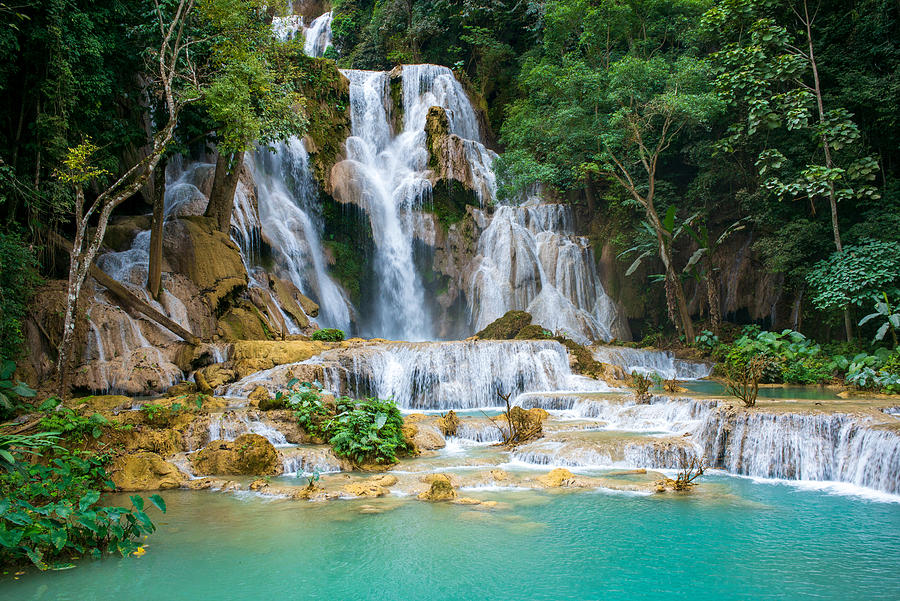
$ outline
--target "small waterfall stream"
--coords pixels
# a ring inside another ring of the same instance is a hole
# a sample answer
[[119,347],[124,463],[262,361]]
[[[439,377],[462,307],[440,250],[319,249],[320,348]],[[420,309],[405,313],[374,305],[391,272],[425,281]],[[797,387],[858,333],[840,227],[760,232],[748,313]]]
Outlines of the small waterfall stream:
[[664,379],[693,380],[705,378],[712,373],[712,365],[700,362],[682,360],[675,358],[672,352],[612,346],[597,346],[592,349],[594,358],[598,361],[623,367],[628,373],[657,374]]

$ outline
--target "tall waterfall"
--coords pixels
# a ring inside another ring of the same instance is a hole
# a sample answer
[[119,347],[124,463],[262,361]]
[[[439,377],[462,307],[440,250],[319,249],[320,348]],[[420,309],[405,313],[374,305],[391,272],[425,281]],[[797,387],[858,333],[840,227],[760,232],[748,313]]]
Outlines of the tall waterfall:
[[324,353],[314,360],[323,364],[326,388],[358,397],[370,395],[380,398],[392,398],[404,409],[444,410],[495,407],[503,403],[496,393],[512,394],[512,401],[522,392],[566,390],[611,390],[603,383],[575,376],[571,372],[565,347],[554,341],[480,341],[407,344],[388,344],[350,349],[332,354]]
[[532,314],[533,322],[553,331],[560,330],[580,342],[621,337],[625,331],[617,322],[617,312],[614,304],[604,291],[596,272],[593,252],[586,240],[573,234],[571,207],[559,204],[536,204],[525,206],[499,206],[478,241],[478,255],[474,260],[469,287],[469,306],[475,328],[479,330],[511,309],[524,309]]
[[320,306],[318,321],[322,326],[339,328],[349,332],[351,320],[350,304],[343,290],[328,274],[320,239],[322,228],[316,184],[309,167],[307,152],[301,140],[293,138],[283,143],[279,143],[272,152],[261,148],[253,154],[252,170],[257,187],[259,217],[267,239],[275,254],[276,272],[292,281],[298,289],[318,302]]

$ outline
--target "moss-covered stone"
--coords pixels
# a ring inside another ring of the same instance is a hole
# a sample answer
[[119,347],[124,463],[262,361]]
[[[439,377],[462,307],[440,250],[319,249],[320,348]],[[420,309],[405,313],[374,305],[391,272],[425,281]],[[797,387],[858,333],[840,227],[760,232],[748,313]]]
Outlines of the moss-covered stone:
[[466,188],[464,184],[457,180],[451,179],[442,179],[435,182],[432,187],[432,208],[438,222],[446,229],[452,225],[461,222],[466,216],[466,205],[479,206],[478,198],[474,191]]
[[476,334],[478,339],[489,340],[507,340],[514,339],[523,328],[531,323],[532,315],[524,311],[508,311],[508,312],[487,326]]
[[553,338],[553,333],[537,324],[531,324],[525,326],[515,335],[515,339],[520,340],[544,340]]
[[268,328],[264,319],[256,307],[249,303],[242,303],[238,306],[232,307],[218,320],[218,333],[224,339],[233,341],[240,340],[266,340],[270,339]]
[[185,274],[197,287],[215,313],[219,314],[228,303],[228,299],[247,286],[248,277],[240,255],[240,250],[227,234],[219,231],[211,219],[203,217],[185,217],[167,223],[165,228],[164,249],[164,258],[174,271]]
[[181,486],[183,478],[177,467],[164,461],[160,456],[152,452],[140,452],[135,454],[125,455],[116,460],[110,470],[110,477],[118,490],[127,491],[162,490],[177,488]]

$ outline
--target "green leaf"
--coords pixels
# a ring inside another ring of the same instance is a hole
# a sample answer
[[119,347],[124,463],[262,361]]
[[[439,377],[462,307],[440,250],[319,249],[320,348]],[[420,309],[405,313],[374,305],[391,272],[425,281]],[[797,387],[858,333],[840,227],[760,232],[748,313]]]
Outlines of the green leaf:
[[50,539],[52,543],[57,550],[62,550],[66,543],[68,538],[66,528],[58,528],[50,530]]
[[144,510],[145,503],[143,498],[139,495],[131,495],[130,499],[133,505],[140,511]]
[[95,503],[99,500],[100,496],[100,492],[96,490],[88,490],[84,495],[79,502],[79,510],[83,512],[87,510]]
[[7,530],[4,525],[0,524],[0,545],[7,548],[16,548],[24,535],[24,529],[19,529]]
[[159,494],[154,494],[149,497],[149,499],[153,505],[155,505],[162,513],[166,513],[167,509],[166,504],[163,498]]

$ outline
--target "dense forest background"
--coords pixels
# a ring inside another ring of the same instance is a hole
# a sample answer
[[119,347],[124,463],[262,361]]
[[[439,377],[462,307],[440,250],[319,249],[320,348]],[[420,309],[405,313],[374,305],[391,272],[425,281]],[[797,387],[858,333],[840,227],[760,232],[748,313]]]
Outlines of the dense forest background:
[[[871,337],[878,324],[856,325],[881,297],[895,308],[900,296],[900,127],[900,33],[897,2],[889,0],[552,0],[438,0],[335,0],[333,8],[334,48],[326,55],[345,68],[388,69],[403,63],[429,62],[451,66],[489,114],[491,144],[503,154],[498,164],[503,202],[534,192],[579,206],[595,245],[611,247],[628,278],[646,323],[694,335],[693,320],[716,327],[720,319],[749,322],[750,315],[717,315],[730,252],[752,252],[761,272],[774,276],[791,311],[789,325],[819,337]],[[164,100],[153,92],[149,49],[158,30],[152,1],[23,0],[14,6],[0,3],[0,46],[8,58],[0,69],[0,181],[0,353],[10,358],[20,353],[22,321],[40,278],[65,276],[47,242],[50,230],[71,235],[75,190],[62,174],[72,150],[89,138],[97,149],[90,159],[96,171],[116,175],[133,163],[164,116]],[[276,99],[301,99],[317,81],[303,75],[305,62],[295,56],[285,77],[286,60],[265,41],[264,21],[275,10],[248,0],[205,0],[198,32],[193,86],[202,90],[201,101],[184,106],[168,154],[207,143],[237,154],[251,142],[301,132],[305,123],[292,122]],[[144,210],[153,203],[145,186],[120,210]],[[250,10],[262,18],[241,23],[227,17]]]

